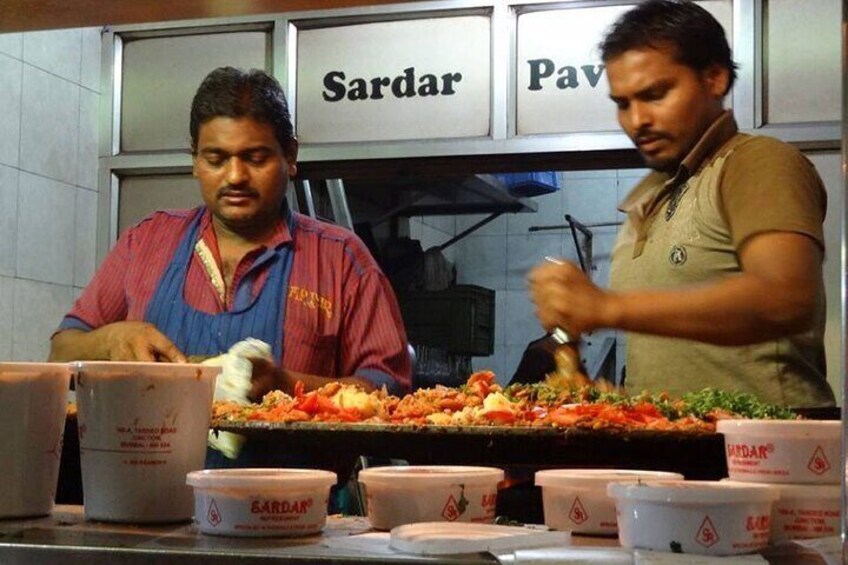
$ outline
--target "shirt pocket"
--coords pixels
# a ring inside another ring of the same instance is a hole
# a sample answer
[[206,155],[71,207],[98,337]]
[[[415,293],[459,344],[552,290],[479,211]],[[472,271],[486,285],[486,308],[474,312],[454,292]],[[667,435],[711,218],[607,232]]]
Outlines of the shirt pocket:
[[287,349],[284,354],[283,367],[289,370],[327,377],[338,377],[338,336],[333,334],[319,334],[307,331],[305,332],[294,332],[286,337]]

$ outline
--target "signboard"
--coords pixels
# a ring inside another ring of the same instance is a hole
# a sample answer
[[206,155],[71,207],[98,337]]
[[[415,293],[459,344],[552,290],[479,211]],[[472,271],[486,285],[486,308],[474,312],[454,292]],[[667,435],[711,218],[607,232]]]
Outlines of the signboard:
[[490,135],[491,86],[490,18],[486,16],[458,16],[358,24],[325,28],[299,30],[297,37],[296,105],[296,131],[301,143],[324,143],[478,137]]
[[[623,13],[633,7],[626,5],[577,8],[530,12],[519,15],[517,23],[516,76],[516,130],[518,135],[611,131],[619,131],[614,104],[609,100],[609,90],[603,64],[597,47],[609,26]],[[730,0],[710,0],[698,3],[715,16],[725,29],[729,40],[732,36],[732,4]]]

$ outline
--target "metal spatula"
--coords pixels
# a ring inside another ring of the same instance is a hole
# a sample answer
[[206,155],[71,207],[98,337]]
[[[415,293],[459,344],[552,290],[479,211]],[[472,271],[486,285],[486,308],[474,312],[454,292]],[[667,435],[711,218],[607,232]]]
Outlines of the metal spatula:
[[[593,383],[582,370],[578,348],[579,337],[575,337],[561,327],[554,327],[551,332],[551,337],[558,345],[554,353],[554,359],[556,367],[556,374],[548,376],[546,380],[549,384],[566,388],[579,388]],[[554,264],[563,265],[562,261],[546,255],[545,260]]]
[[[617,391],[615,384],[602,377],[592,380],[586,375],[580,361],[578,348],[579,336],[573,336],[561,327],[554,327],[551,332],[552,339],[559,344],[554,355],[555,364],[557,368],[555,380],[560,382],[569,387],[593,386],[605,392]],[[546,255],[545,260],[554,264],[563,265],[563,261]]]

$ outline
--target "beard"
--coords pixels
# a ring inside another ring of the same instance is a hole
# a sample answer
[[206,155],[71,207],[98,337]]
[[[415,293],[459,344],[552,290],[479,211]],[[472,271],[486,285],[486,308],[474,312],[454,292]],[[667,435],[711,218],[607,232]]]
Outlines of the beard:
[[[667,134],[661,132],[647,131],[642,131],[631,137],[643,161],[647,167],[653,170],[661,172],[675,172],[684,157],[674,150],[674,139]],[[643,148],[643,144],[648,146],[658,142],[662,145],[656,150],[650,151]]]
[[640,155],[645,165],[654,171],[673,174],[678,169],[682,159],[676,158],[664,158],[657,156],[648,155],[640,151]]

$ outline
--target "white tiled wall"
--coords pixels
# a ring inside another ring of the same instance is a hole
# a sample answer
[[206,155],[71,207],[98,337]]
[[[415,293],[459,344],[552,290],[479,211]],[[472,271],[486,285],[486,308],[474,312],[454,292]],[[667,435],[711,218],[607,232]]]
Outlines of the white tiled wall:
[[[453,238],[456,233],[457,217],[453,216],[422,216],[409,219],[409,237],[420,241],[423,250],[426,251],[432,247],[441,245]],[[445,258],[452,263],[456,263],[457,258],[455,245],[451,245],[443,251]]]
[[49,337],[93,273],[95,261],[97,154],[97,121],[100,98],[100,35],[98,27],[8,34],[0,34],[0,360],[44,360],[49,352]]
[[[496,290],[496,321],[495,350],[493,356],[473,358],[474,369],[492,369],[501,383],[508,383],[528,343],[544,334],[537,320],[527,292],[526,277],[528,270],[547,256],[563,257],[577,263],[578,258],[569,229],[529,232],[531,226],[564,226],[566,212],[584,224],[603,223],[621,221],[621,215],[617,210],[618,203],[646,170],[626,170],[573,171],[559,173],[561,190],[534,198],[538,208],[536,212],[504,215],[463,239],[456,245],[458,283],[476,284]],[[594,227],[592,279],[601,286],[609,285],[609,258],[616,232],[616,227]],[[587,336],[583,348],[583,358],[590,364],[606,337],[617,337],[619,369],[623,358],[623,338],[610,330]],[[485,216],[457,216],[457,231],[464,229]]]

